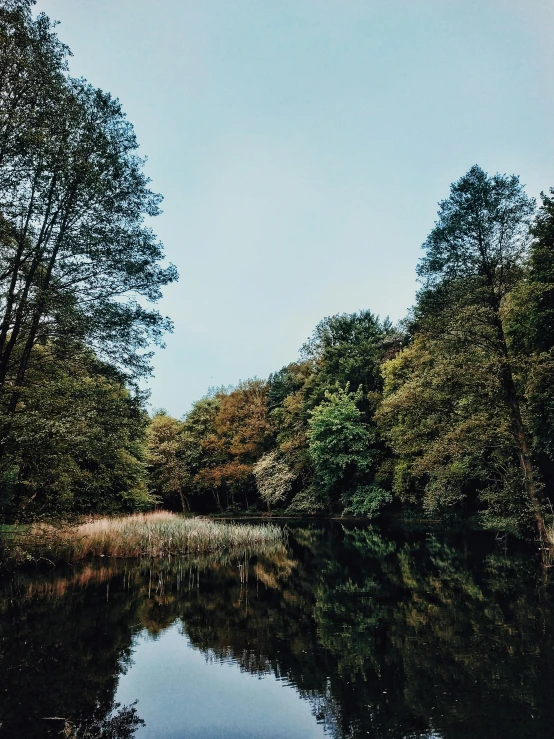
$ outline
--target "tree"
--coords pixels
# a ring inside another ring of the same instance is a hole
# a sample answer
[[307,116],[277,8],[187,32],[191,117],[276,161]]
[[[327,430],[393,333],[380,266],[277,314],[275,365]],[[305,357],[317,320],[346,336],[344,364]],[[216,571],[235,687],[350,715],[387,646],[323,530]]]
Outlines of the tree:
[[554,303],[554,198],[543,193],[541,205],[532,228],[533,238],[525,278],[510,295],[506,324],[511,352],[518,357],[526,402],[526,417],[532,437],[536,463],[547,486],[547,490],[551,495],[554,476]]
[[512,436],[509,413],[504,404],[498,402],[500,392],[497,357],[475,343],[461,352],[448,340],[431,338],[424,334],[417,334],[412,344],[384,365],[384,399],[375,417],[394,454],[393,491],[405,505],[420,504],[430,515],[480,512],[488,523],[517,533],[528,526],[527,507]]
[[270,446],[272,432],[268,415],[267,392],[267,382],[256,379],[240,383],[238,387],[229,393],[220,393],[218,408],[213,421],[213,432],[205,437],[202,443],[203,448],[208,451],[215,463],[209,467],[201,470],[195,480],[214,491],[220,507],[222,493],[225,497],[227,507],[236,505],[236,496],[243,496],[245,507],[248,507],[248,494],[253,486],[252,470],[255,463]]
[[285,500],[291,491],[296,476],[276,450],[274,450],[263,455],[253,467],[253,471],[260,497],[266,502],[269,511],[271,511],[271,506],[279,503]]
[[149,508],[153,502],[146,488],[143,441],[147,418],[142,406],[144,399],[140,394],[129,392],[125,385],[124,377],[113,368],[98,360],[90,350],[84,347],[67,362],[42,361],[42,355],[48,352],[42,347],[35,347],[32,353],[26,386],[21,390],[20,402],[15,412],[8,418],[0,412],[0,427],[5,453],[0,463],[0,517],[7,521],[30,519],[39,516],[57,517],[69,514],[111,513]]
[[[69,49],[58,39],[47,15],[32,16],[33,0],[9,0],[0,7],[0,449],[1,498],[12,499],[17,511],[32,501],[31,510],[87,510],[143,506],[151,502],[144,485],[142,454],[144,419],[136,379],[149,373],[150,343],[161,344],[164,331],[171,329],[171,322],[146,305],[159,299],[162,287],[178,277],[174,266],[162,267],[163,248],[144,220],[158,214],[161,197],[150,190],[133,129],[116,98],[66,74]],[[41,445],[41,460],[33,458],[32,443]],[[110,505],[105,495],[109,479],[114,497]],[[121,416],[108,422],[100,416],[112,412]]]
[[[156,301],[162,286],[177,278],[175,267],[162,268],[163,249],[143,220],[159,213],[160,197],[149,190],[141,159],[136,156],[137,143],[131,124],[127,121],[118,101],[80,80],[74,80],[63,75],[68,49],[59,43],[46,16],[33,20],[27,3],[15,4],[15,10],[0,14],[0,33],[4,39],[4,77],[0,79],[5,103],[0,129],[0,198],[2,202],[1,247],[5,267],[0,277],[0,392],[9,394],[8,413],[14,412],[34,345],[48,345],[52,351],[69,352],[74,342],[89,344],[99,355],[122,368],[129,378],[148,372],[148,356],[143,351],[151,341],[160,342],[162,333],[171,327],[170,322],[137,300]],[[22,119],[27,105],[31,111],[31,123]]]
[[476,345],[486,348],[488,355],[496,361],[490,366],[495,375],[497,391],[496,402],[505,408],[509,418],[512,445],[518,456],[525,489],[534,513],[539,536],[545,538],[545,526],[532,463],[529,430],[526,426],[522,410],[523,394],[517,383],[515,365],[516,359],[510,349],[505,322],[505,312],[508,296],[521,278],[531,239],[531,225],[536,203],[525,194],[517,176],[494,175],[490,177],[477,165],[451,186],[450,197],[439,204],[438,220],[423,246],[426,252],[418,267],[418,274],[425,285],[419,295],[416,313],[416,328],[423,333],[449,341],[455,351],[463,352]]
[[363,395],[360,401],[360,409],[370,415],[374,411],[375,398],[379,396],[382,385],[380,367],[384,354],[384,339],[392,329],[388,318],[383,322],[368,310],[351,314],[340,314],[326,318],[317,325],[311,337],[301,349],[301,358],[312,363],[312,374],[306,389],[306,395],[312,408],[324,398],[326,390],[331,390],[337,382],[341,387],[348,385],[357,388],[361,387]]
[[[54,31],[54,25],[45,14],[40,14],[34,21],[31,12],[35,0],[4,0],[0,9],[0,188],[9,203],[18,183],[13,180],[18,174],[23,182],[28,177],[30,166],[30,151],[40,146],[40,135],[47,121],[53,119],[60,93],[64,86],[69,50],[57,37]],[[3,270],[11,271],[17,264],[5,264]]]
[[379,452],[375,447],[375,436],[363,419],[363,415],[356,405],[363,399],[361,387],[354,394],[338,386],[333,392],[327,391],[324,400],[310,414],[308,435],[309,451],[315,472],[313,485],[315,494],[323,507],[336,507],[337,503],[347,505],[355,499],[358,505],[365,491],[371,496],[377,492],[368,488],[364,491],[361,487],[371,481],[370,474],[379,459]]
[[179,452],[181,448],[181,436],[183,429],[183,424],[170,416],[164,411],[158,411],[151,420],[147,432],[147,467],[149,487],[152,494],[166,507],[180,506],[183,512],[190,511],[190,505],[184,492],[185,474]]
[[280,457],[293,472],[300,488],[305,488],[309,483],[313,471],[311,465],[308,450],[307,434],[309,415],[306,393],[312,377],[313,366],[311,361],[304,361],[290,364],[271,376],[268,381],[269,388],[268,393],[269,416],[273,434],[275,438]]
[[550,351],[554,346],[554,187],[550,191],[551,197],[542,192],[542,203],[532,228],[533,241],[530,256],[529,284],[531,289],[533,303],[529,306],[530,324],[528,334],[531,348],[536,351]]
[[214,423],[218,410],[222,393],[217,391],[194,403],[190,412],[185,415],[179,439],[178,458],[181,464],[184,494],[188,498],[193,496],[195,509],[205,510],[211,508],[211,503],[205,499],[206,492],[214,496],[216,505],[221,509],[221,503],[217,489],[213,490],[208,484],[204,484],[204,478],[203,471],[214,467],[222,463],[225,459],[218,450],[214,450],[208,440],[212,438],[215,433]]

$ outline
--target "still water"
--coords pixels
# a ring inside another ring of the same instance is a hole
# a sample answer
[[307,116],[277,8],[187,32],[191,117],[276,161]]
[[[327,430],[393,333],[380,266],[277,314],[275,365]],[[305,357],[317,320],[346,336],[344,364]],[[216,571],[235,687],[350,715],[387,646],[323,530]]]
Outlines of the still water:
[[554,735],[554,592],[547,573],[529,550],[486,534],[383,533],[367,527],[307,524],[287,528],[286,545],[264,555],[164,561],[117,561],[104,559],[42,575],[20,574],[0,586],[0,737],[36,738],[60,736],[93,739],[297,739],[374,737],[392,739],[552,739]]

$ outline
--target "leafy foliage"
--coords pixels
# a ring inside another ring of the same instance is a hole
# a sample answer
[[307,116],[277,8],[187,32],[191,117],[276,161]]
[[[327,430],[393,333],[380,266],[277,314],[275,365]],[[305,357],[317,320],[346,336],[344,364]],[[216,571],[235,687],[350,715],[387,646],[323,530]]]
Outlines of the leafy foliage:
[[417,270],[422,283],[414,309],[404,323],[396,328],[367,311],[324,318],[301,349],[301,358],[271,375],[266,383],[243,384],[233,391],[220,391],[200,402],[184,421],[182,460],[186,460],[184,489],[203,510],[209,509],[209,492],[218,507],[280,506],[296,513],[338,512],[372,517],[388,506],[435,517],[477,517],[483,524],[520,533],[536,530],[545,539],[545,510],[554,479],[554,369],[551,318],[554,290],[554,198],[545,195],[538,213],[516,176],[489,175],[475,165],[451,187],[449,197],[440,203],[437,222],[423,245],[425,253]]
[[82,512],[139,509],[153,503],[145,485],[144,454],[144,397],[137,389],[136,379],[149,374],[150,344],[161,344],[163,332],[171,329],[171,321],[147,306],[160,298],[162,287],[178,277],[174,266],[162,267],[163,248],[144,220],[158,215],[161,197],[150,190],[133,129],[116,98],[66,74],[69,49],[56,37],[55,26],[44,13],[33,18],[31,0],[10,0],[0,7],[0,512],[7,518]]
[[410,486],[424,491],[423,502],[430,511],[461,506],[475,510],[483,500],[490,504],[497,492],[501,498],[511,489],[511,499],[522,502],[522,496],[513,490],[519,465],[520,487],[528,496],[514,520],[514,511],[501,506],[514,526],[528,521],[527,511],[532,510],[540,537],[546,534],[538,480],[533,465],[533,450],[528,423],[525,360],[510,337],[510,297],[525,278],[525,268],[532,239],[533,200],[526,196],[516,176],[495,175],[491,177],[476,166],[451,186],[450,197],[439,205],[438,221],[424,244],[425,254],[417,270],[424,283],[412,320],[413,345],[384,368],[388,379],[387,397],[380,412],[394,449],[401,455],[398,485],[406,486],[408,469],[420,483]]
[[162,503],[165,508],[173,508],[179,505],[185,512],[190,508],[183,493],[184,472],[179,455],[181,447],[180,438],[182,431],[182,423],[168,416],[163,410],[154,415],[148,427],[147,438],[147,467],[149,487],[156,500]]
[[7,419],[0,416],[3,426],[3,453],[0,463],[2,482],[0,504],[4,518],[114,511],[148,507],[152,502],[145,485],[143,439],[147,418],[142,408],[142,396],[128,392],[121,377],[110,367],[100,362],[87,349],[74,357],[72,366],[52,362],[40,363],[41,350],[36,349],[29,375],[31,382],[22,391],[20,403],[14,415]]
[[311,412],[308,435],[309,451],[315,471],[314,487],[331,507],[344,500],[347,495],[357,493],[357,487],[367,476],[376,461],[376,453],[372,446],[374,438],[370,430],[364,422],[362,414],[356,404],[362,400],[362,391],[360,387],[356,393],[350,393],[347,386],[345,390],[339,387],[333,392],[326,391],[325,400]]
[[258,490],[260,496],[267,504],[269,511],[271,506],[280,503],[286,499],[292,488],[295,477],[294,473],[279,456],[278,452],[274,450],[265,454],[253,467],[253,473],[255,477]]

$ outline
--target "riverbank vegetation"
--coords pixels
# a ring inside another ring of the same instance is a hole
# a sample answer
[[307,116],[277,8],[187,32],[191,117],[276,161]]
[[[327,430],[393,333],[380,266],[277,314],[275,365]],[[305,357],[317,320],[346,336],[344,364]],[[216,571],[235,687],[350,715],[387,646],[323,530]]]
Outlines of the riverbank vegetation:
[[548,540],[554,465],[554,189],[537,205],[515,175],[489,175],[476,165],[454,183],[425,242],[417,271],[420,283],[415,305],[397,326],[367,310],[323,318],[294,360],[265,379],[246,380],[234,388],[213,389],[180,420],[160,411],[149,419],[137,382],[149,373],[149,345],[160,342],[171,321],[147,307],[177,275],[173,266],[162,267],[163,248],[144,220],[158,214],[160,198],[149,190],[132,128],[115,98],[67,75],[68,50],[58,39],[47,16],[33,17],[31,0],[14,0],[0,8],[0,101],[0,517],[6,522],[147,510],[158,504],[179,511],[357,515],[374,517],[386,511],[437,518],[474,519],[478,524]]
[[54,526],[42,523],[19,528],[11,532],[11,542],[5,553],[6,559],[16,564],[44,560],[52,563],[80,561],[89,557],[135,558],[140,557],[168,557],[180,555],[195,556],[208,553],[270,551],[283,544],[283,534],[280,527],[270,524],[236,524],[224,522],[216,522],[200,518],[189,518],[166,511],[159,511],[150,513],[97,519],[72,526]]

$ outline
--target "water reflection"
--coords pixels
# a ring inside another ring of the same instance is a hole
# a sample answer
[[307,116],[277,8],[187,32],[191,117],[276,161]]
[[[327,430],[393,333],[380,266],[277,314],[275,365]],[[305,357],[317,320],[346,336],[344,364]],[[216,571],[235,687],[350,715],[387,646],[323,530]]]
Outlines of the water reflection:
[[212,652],[205,653],[191,645],[180,624],[176,623],[153,639],[144,632],[137,636],[134,646],[133,666],[120,681],[116,698],[124,702],[138,696],[141,715],[146,721],[146,729],[136,734],[143,739],[153,739],[160,736],[166,739],[175,739],[185,736],[189,739],[260,739],[325,739],[324,726],[315,722],[310,703],[300,699],[294,687],[281,680],[276,680],[272,674],[254,674],[242,669],[234,660],[217,658]]
[[[240,725],[241,736],[270,736],[259,715],[271,716],[275,736],[292,736],[290,718],[297,715],[298,736],[362,737],[461,739],[553,737],[554,707],[551,691],[554,664],[552,590],[540,566],[528,551],[511,551],[484,535],[439,536],[401,533],[385,537],[372,529],[312,526],[293,528],[284,547],[266,556],[163,562],[113,562],[87,565],[48,576],[18,576],[0,592],[0,737],[74,736],[95,738],[232,736],[231,727]],[[183,701],[193,694],[204,674],[192,664],[197,657],[214,670],[201,695],[183,712]],[[261,692],[253,688],[252,676],[264,677]],[[156,688],[168,700],[149,700]],[[222,697],[227,689],[235,702],[226,704]],[[278,711],[273,710],[279,700],[290,701]]]

